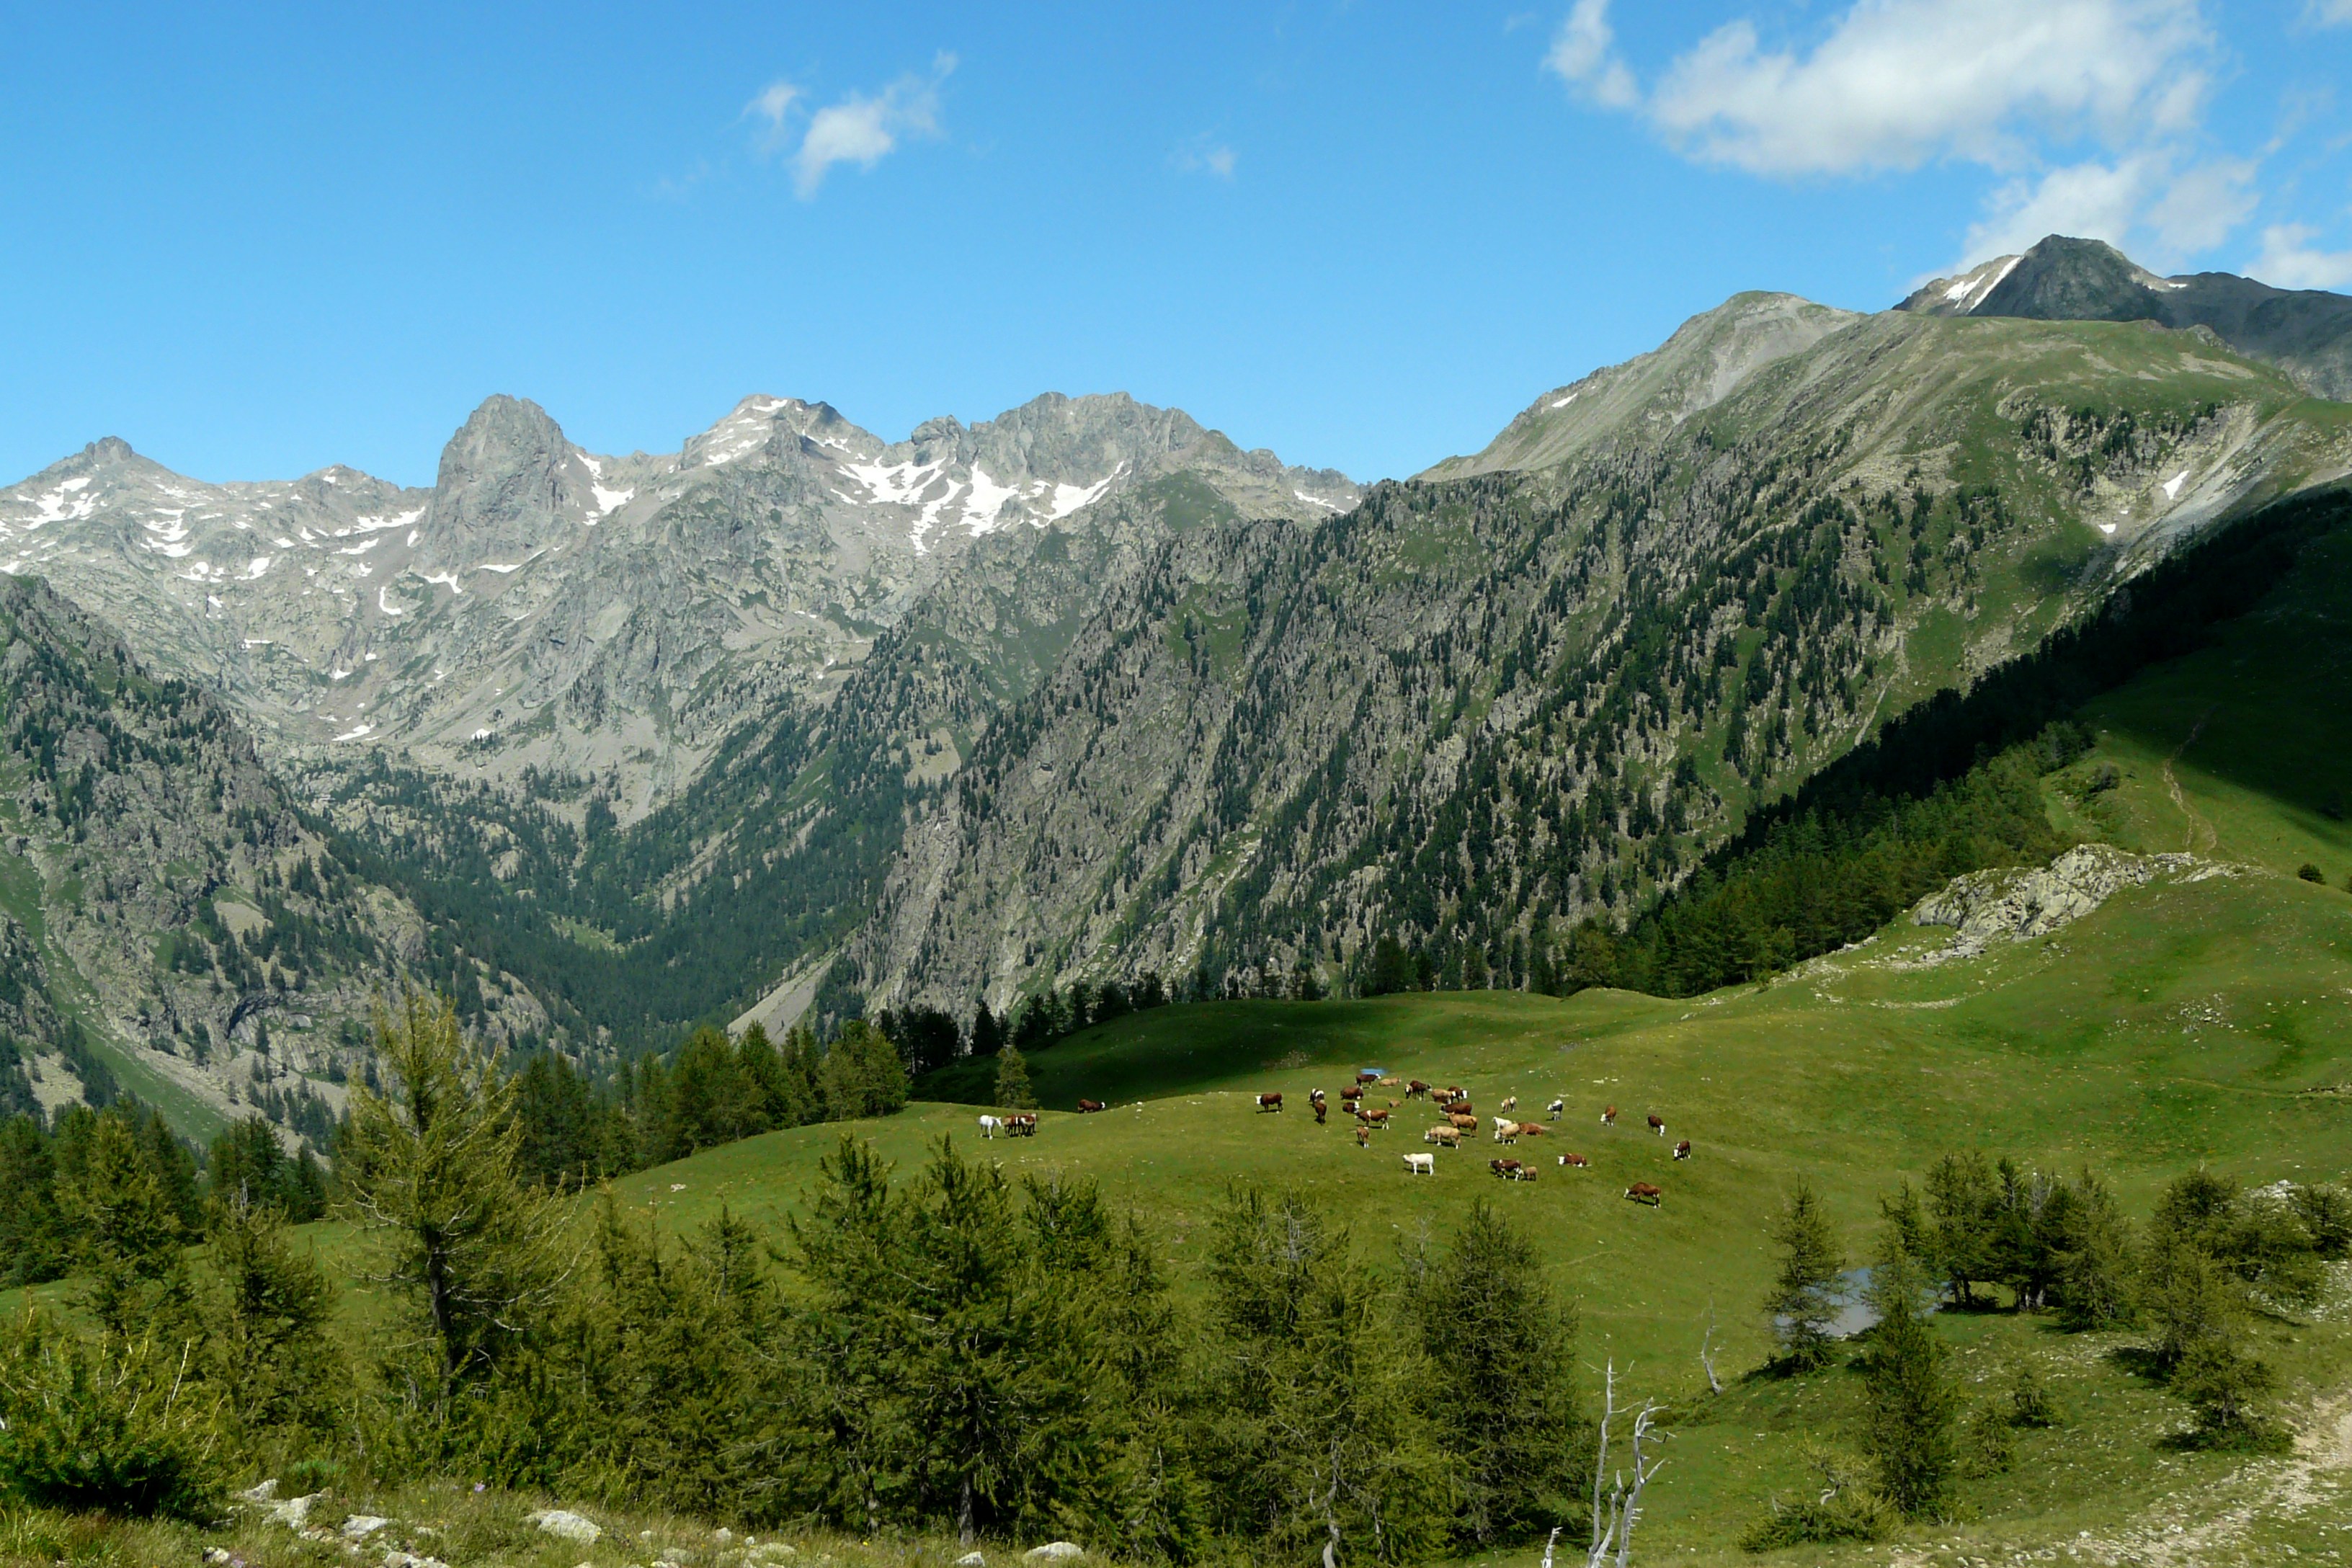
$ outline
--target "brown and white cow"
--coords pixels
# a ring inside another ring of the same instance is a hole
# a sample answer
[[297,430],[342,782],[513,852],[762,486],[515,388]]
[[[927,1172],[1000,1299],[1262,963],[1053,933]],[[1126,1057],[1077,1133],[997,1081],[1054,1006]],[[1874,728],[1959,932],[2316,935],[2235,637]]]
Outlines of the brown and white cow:
[[1663,1137],[1665,1131],[1665,1124],[1662,1118],[1654,1112],[1647,1115],[1647,1123],[1654,1134]]
[[1407,1085],[1407,1099],[1429,1097],[1432,1086],[1426,1082],[1415,1079],[1409,1081]]
[[1341,1089],[1341,1098],[1344,1102],[1352,1102],[1361,1100],[1363,1091],[1360,1086],[1351,1085]]
[[1098,1112],[1107,1110],[1107,1103],[1082,1098],[1077,1102],[1077,1111],[1081,1114]]
[[1601,1123],[1605,1125],[1613,1125],[1618,1115],[1617,1108],[1612,1104],[1606,1107],[1601,1114]]
[[1309,1103],[1317,1124],[1320,1126],[1327,1124],[1327,1105],[1322,1100],[1315,1100]]
[[1358,1111],[1360,1121],[1373,1131],[1384,1130],[1388,1124],[1391,1112],[1385,1109]]
[[1683,1140],[1676,1144],[1674,1152],[1675,1160],[1685,1160],[1691,1156],[1692,1145],[1688,1140]]
[[1589,1158],[1580,1153],[1569,1152],[1559,1156],[1559,1163],[1564,1166],[1574,1168],[1585,1168],[1590,1166]]
[[1283,1109],[1283,1094],[1278,1090],[1256,1095],[1256,1107],[1261,1111],[1271,1110],[1278,1112]]
[[1494,1174],[1504,1179],[1519,1180],[1525,1168],[1522,1162],[1514,1158],[1497,1158],[1490,1160],[1490,1169]]
[[1662,1189],[1655,1185],[1645,1182],[1636,1182],[1627,1189],[1624,1195],[1629,1200],[1654,1206],[1662,1206]]

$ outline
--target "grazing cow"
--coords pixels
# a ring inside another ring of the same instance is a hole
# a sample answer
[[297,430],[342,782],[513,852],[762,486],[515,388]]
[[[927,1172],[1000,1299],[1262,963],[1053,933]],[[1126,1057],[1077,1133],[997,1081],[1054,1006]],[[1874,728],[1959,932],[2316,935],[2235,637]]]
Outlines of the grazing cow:
[[1464,1097],[1467,1091],[1460,1086],[1455,1085],[1447,1087],[1444,1092],[1444,1098],[1448,1100],[1457,1100]]
[[1410,1174],[1434,1174],[1434,1155],[1424,1153],[1405,1153],[1402,1157]]
[[1661,1117],[1653,1112],[1647,1116],[1647,1123],[1655,1135],[1663,1137],[1665,1131],[1665,1124]]
[[1499,1178],[1514,1181],[1526,1181],[1533,1179],[1534,1172],[1518,1160],[1510,1158],[1500,1158],[1490,1161],[1490,1169]]
[[1355,1131],[1355,1138],[1360,1149],[1368,1146],[1370,1130],[1365,1126],[1360,1125]]
[[1256,1096],[1256,1105],[1259,1111],[1271,1110],[1278,1112],[1283,1109],[1283,1095],[1279,1090],[1266,1093],[1261,1093]]
[[1005,1126],[1005,1122],[1001,1119],[992,1114],[982,1114],[978,1118],[982,1139],[992,1139],[998,1131]]
[[1501,1101],[1499,1109],[1505,1111],[1514,1110],[1517,1103],[1517,1098],[1515,1094]]
[[1081,1114],[1098,1112],[1107,1110],[1105,1102],[1081,1098],[1077,1102],[1077,1112]]
[[1605,1125],[1613,1125],[1617,1116],[1617,1108],[1612,1104],[1606,1107],[1601,1116],[1601,1121]]
[[1038,1118],[1034,1113],[1018,1113],[1003,1119],[1003,1124],[1007,1137],[1034,1137],[1037,1129]]
[[1500,1144],[1511,1144],[1516,1142],[1518,1131],[1517,1123],[1508,1119],[1497,1117],[1493,1120],[1493,1137],[1495,1142]]
[[1424,1132],[1424,1142],[1444,1147],[1457,1147],[1461,1134],[1459,1130],[1451,1126],[1433,1126]]
[[1326,1098],[1325,1091],[1318,1088],[1310,1090],[1309,1097],[1310,1103],[1318,1105],[1324,1104]]
[[1318,1127],[1327,1123],[1327,1107],[1324,1101],[1318,1099],[1310,1102],[1315,1120]]
[[1342,1089],[1341,1098],[1343,1101],[1350,1102],[1360,1100],[1362,1096],[1363,1091],[1360,1087],[1351,1085]]
[[1416,1079],[1409,1081],[1407,1088],[1407,1098],[1427,1098],[1433,1086]]
[[1574,1168],[1588,1168],[1591,1163],[1587,1157],[1580,1153],[1570,1152],[1559,1155],[1559,1163],[1564,1166]]
[[1373,1131],[1384,1130],[1387,1126],[1391,1113],[1386,1109],[1381,1110],[1360,1110],[1358,1114],[1360,1121]]
[[1624,1195],[1628,1200],[1649,1205],[1654,1207],[1662,1206],[1662,1189],[1655,1185],[1645,1182],[1636,1182],[1627,1188]]
[[1548,1135],[1548,1130],[1544,1124],[1540,1123],[1522,1121],[1517,1124],[1518,1133],[1523,1136],[1538,1137]]
[[1683,1140],[1676,1144],[1674,1152],[1674,1158],[1679,1161],[1690,1158],[1692,1145],[1688,1140]]
[[1565,1101],[1563,1098],[1555,1098],[1547,1108],[1547,1119],[1555,1121],[1559,1120],[1564,1111]]
[[1359,1069],[1356,1076],[1356,1080],[1359,1085],[1376,1083],[1380,1081],[1381,1075],[1377,1069]]
[[1478,1119],[1473,1114],[1456,1111],[1449,1114],[1448,1121],[1457,1131],[1466,1132],[1475,1132],[1478,1125]]

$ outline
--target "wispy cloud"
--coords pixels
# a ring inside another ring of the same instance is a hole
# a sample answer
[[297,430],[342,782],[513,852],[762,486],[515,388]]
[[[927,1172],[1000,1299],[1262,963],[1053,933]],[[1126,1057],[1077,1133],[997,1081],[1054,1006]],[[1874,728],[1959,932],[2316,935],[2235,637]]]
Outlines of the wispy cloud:
[[905,74],[876,94],[856,92],[808,113],[803,125],[800,115],[810,96],[802,86],[782,79],[770,84],[745,107],[744,116],[759,125],[758,148],[763,154],[777,154],[799,139],[790,156],[795,191],[802,200],[813,199],[834,166],[848,163],[867,171],[906,141],[941,134],[940,88],[957,67],[957,57],[944,51],[936,56],[929,74]]
[[2324,26],[2352,26],[2352,0],[2308,0],[2306,14],[2309,20]]
[[1234,177],[1238,156],[1232,146],[1203,135],[1186,143],[1171,155],[1170,165],[1181,173],[1205,173],[1227,181]]
[[[2204,155],[2198,148],[2218,45],[2197,0],[1851,0],[1806,47],[1768,46],[1752,21],[1738,18],[1700,37],[1643,87],[1618,50],[1605,0],[1574,0],[1543,62],[1584,101],[1633,113],[1685,157],[1772,178],[1864,177],[1943,163],[1974,163],[2002,177],[1969,239],[1971,258],[2058,231],[2139,243],[2155,261],[2210,247],[2245,222],[2255,206],[2252,162]],[[2352,0],[2322,0],[2350,11]]]
[[2352,285],[2352,250],[2327,252],[2312,246],[2316,231],[2299,223],[2268,226],[2263,233],[2263,251],[2247,268],[2248,275],[2280,288],[2340,289]]

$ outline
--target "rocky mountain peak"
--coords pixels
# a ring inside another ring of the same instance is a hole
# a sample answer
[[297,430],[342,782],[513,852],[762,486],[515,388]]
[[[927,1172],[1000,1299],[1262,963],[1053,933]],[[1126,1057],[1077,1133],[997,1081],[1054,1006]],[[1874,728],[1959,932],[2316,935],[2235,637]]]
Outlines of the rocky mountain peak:
[[593,491],[593,475],[551,416],[530,400],[500,395],[485,399],[451,439],[442,454],[432,501],[419,531],[418,565],[473,571],[487,562],[517,562],[574,533],[583,517],[598,515]]

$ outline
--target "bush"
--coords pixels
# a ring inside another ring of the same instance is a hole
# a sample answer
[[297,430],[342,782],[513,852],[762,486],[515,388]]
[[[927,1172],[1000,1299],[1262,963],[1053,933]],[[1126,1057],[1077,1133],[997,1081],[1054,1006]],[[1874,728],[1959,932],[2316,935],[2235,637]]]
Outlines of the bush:
[[2320,868],[2315,863],[2305,862],[2299,867],[2296,874],[2302,880],[2311,883],[2324,885],[2326,879]]
[[2016,1441],[2012,1413],[2000,1403],[1988,1401],[1974,1407],[1964,1425],[1961,1446],[1961,1467],[1968,1476],[1981,1478],[2006,1473],[2016,1462]]
[[1759,1553],[1806,1544],[1884,1541],[1899,1528],[1902,1518],[1884,1496],[1859,1479],[1846,1461],[1827,1450],[1813,1448],[1806,1455],[1821,1489],[1813,1496],[1785,1504],[1775,1497],[1767,1513],[1744,1534],[1739,1543],[1743,1551]]
[[2017,1427],[2042,1429],[2063,1426],[2063,1417],[2043,1382],[2030,1363],[2021,1363],[2014,1372],[2011,1394],[2010,1424]]
[[212,1413],[183,1381],[180,1357],[159,1351],[151,1341],[83,1342],[36,1311],[21,1320],[0,1347],[0,1489],[38,1507],[131,1517],[165,1517],[205,1522],[221,1516],[225,1489],[215,1461]]

